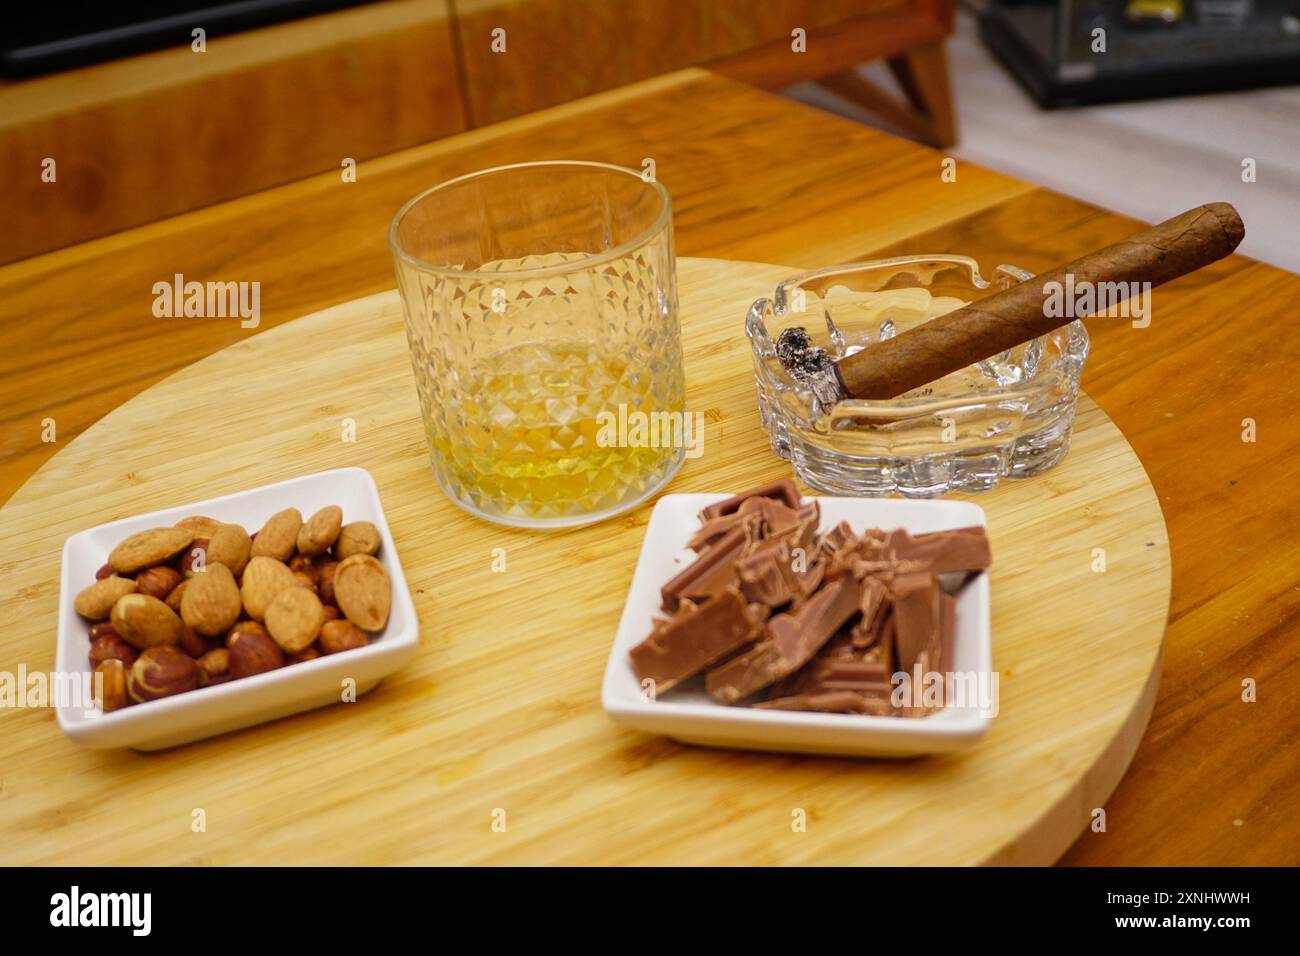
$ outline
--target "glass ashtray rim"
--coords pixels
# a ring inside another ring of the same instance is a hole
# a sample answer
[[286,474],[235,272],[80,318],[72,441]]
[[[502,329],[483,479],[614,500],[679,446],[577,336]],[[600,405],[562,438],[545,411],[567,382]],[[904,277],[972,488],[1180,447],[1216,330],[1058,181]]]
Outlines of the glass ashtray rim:
[[[788,291],[810,281],[891,267],[901,267],[926,262],[944,262],[967,269],[971,284],[977,289],[987,289],[992,283],[981,274],[978,262],[972,257],[950,253],[911,255],[843,264],[802,272],[778,282],[772,297],[755,300],[746,316],[745,330],[759,367],[765,376],[777,376],[771,384],[781,391],[790,390],[811,407],[817,407],[815,394],[780,364],[775,355],[775,342],[767,327],[766,315],[788,315]],[[1013,383],[973,395],[938,397],[931,395],[889,399],[843,399],[834,406],[841,413],[858,414],[864,417],[899,418],[910,416],[924,417],[950,407],[993,405],[1023,399],[1057,387],[1065,371],[1053,365],[1041,369],[1028,381]],[[1063,330],[1070,346],[1060,357],[1076,359],[1080,372],[1090,350],[1090,335],[1082,321],[1075,319],[1029,342],[1040,342]],[[992,272],[1008,275],[1022,282],[1035,278],[1035,274],[1014,265],[1001,263]],[[760,332],[772,351],[765,353],[755,335]],[[1073,391],[1078,392],[1078,375],[1067,378]]]
[[[667,228],[671,227],[672,203],[670,194],[657,179],[646,179],[641,170],[609,163],[584,160],[541,160],[501,165],[473,171],[436,184],[421,191],[404,202],[392,219],[388,231],[388,243],[394,257],[415,269],[440,276],[500,282],[504,275],[512,281],[546,278],[588,269],[624,258],[634,250],[651,242]],[[636,178],[656,192],[661,202],[661,207],[652,224],[631,238],[600,252],[551,265],[505,272],[476,269],[466,269],[432,263],[409,252],[401,244],[398,237],[399,225],[408,212],[431,195],[469,181],[507,172],[543,167],[572,167],[624,174]]]

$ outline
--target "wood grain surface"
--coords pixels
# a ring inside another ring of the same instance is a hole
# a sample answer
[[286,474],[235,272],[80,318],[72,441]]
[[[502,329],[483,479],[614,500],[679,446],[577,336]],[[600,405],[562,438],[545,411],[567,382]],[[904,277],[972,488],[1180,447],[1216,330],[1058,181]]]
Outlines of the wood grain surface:
[[[989,514],[994,665],[1000,676],[999,713],[986,737],[957,755],[893,762],[802,757],[694,748],[614,726],[600,711],[601,679],[653,503],[590,527],[544,534],[492,525],[458,510],[432,483],[397,294],[385,293],[332,308],[212,355],[123,405],[63,450],[1,509],[0,553],[27,556],[0,569],[0,659],[51,670],[60,544],[67,534],[118,517],[351,463],[373,473],[421,622],[417,659],[359,701],[152,755],[84,751],[62,737],[50,710],[11,711],[0,746],[6,802],[0,821],[0,863],[54,863],[73,845],[82,864],[271,863],[773,863],[882,864],[1050,863],[1069,845],[1122,776],[1153,705],[1169,596],[1169,553],[1160,509],[1141,465],[1116,428],[1085,398],[1071,455],[1051,473],[976,498]],[[669,491],[738,491],[790,473],[770,452],[758,419],[748,345],[740,330],[747,305],[792,273],[789,267],[682,258],[678,267],[689,407],[705,413],[704,451],[671,481]],[[187,832],[195,807],[205,811],[206,832]],[[279,378],[292,367],[301,384],[286,395]],[[796,809],[808,815],[806,832],[791,827]],[[1106,549],[1106,572],[1094,570],[1096,548]],[[348,419],[355,421],[355,443],[341,440]],[[507,814],[504,834],[492,826],[498,808]]]
[[[750,0],[674,0],[669,9],[659,0],[621,0],[617,5],[600,0],[455,0],[455,28],[464,68],[464,83],[472,125],[482,126],[672,70],[716,60],[735,61],[736,70],[804,79],[887,53],[895,55],[931,27],[927,40],[944,35],[930,17],[907,0],[784,0],[778,3]],[[792,29],[804,28],[807,47],[798,55],[791,50]],[[580,61],[582,68],[556,68],[565,61]],[[841,55],[839,62],[825,59],[833,50]],[[856,17],[863,20],[855,29],[846,25]]]
[[[674,198],[678,253],[781,262],[804,267],[914,252],[959,251],[978,257],[984,269],[1003,261],[1039,271],[1122,237],[1140,223],[962,162],[955,183],[939,178],[943,155],[692,69],[361,164],[358,183],[342,184],[331,174],[5,267],[0,274],[0,494],[7,497],[43,462],[98,418],[177,368],[293,317],[394,285],[384,228],[401,201],[436,181],[496,163],[547,158],[587,158],[637,166],[649,156]],[[1300,295],[1300,278],[1238,256],[1156,291],[1151,327],[1096,323],[1084,387],[1124,432],[1148,471],[1165,512],[1171,538],[1174,582],[1161,688],[1149,729],[1126,777],[1107,804],[1109,830],[1085,834],[1063,859],[1076,864],[1300,864],[1300,818],[1289,811],[1300,799],[1300,673],[1294,635],[1300,611],[1300,556],[1294,542],[1300,495],[1293,478],[1300,437],[1290,383],[1300,352],[1291,312]],[[178,271],[199,280],[259,280],[263,285],[261,330],[246,330],[227,320],[154,320],[150,287]],[[1256,703],[1240,700],[1246,677],[1259,682]],[[57,442],[41,442],[45,418],[57,421]],[[1246,417],[1257,422],[1257,442],[1241,441]],[[1220,197],[1197,194],[1164,214]]]
[[[0,177],[5,183],[5,229],[0,231],[0,262],[12,261],[329,170],[339,178],[343,158],[364,160],[467,128],[446,0],[389,0],[242,33],[208,37],[206,52],[192,51],[186,30],[182,46],[26,80],[0,82]],[[56,181],[42,180],[45,159],[55,160]]]

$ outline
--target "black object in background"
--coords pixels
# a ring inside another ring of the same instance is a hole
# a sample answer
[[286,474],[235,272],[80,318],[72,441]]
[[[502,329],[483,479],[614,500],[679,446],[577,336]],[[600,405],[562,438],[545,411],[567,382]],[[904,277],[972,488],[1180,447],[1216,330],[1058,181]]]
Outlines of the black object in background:
[[[1041,106],[1050,108],[1286,84],[1300,83],[1300,0],[1012,0],[990,0],[979,12],[979,31],[985,44]],[[1105,52],[1096,51],[1096,30],[1104,31]]]
[[0,37],[0,76],[19,78],[57,71],[157,49],[191,46],[195,27],[204,29],[208,43],[217,36],[363,4],[371,0],[244,0],[223,3],[216,0],[38,0],[9,7]]

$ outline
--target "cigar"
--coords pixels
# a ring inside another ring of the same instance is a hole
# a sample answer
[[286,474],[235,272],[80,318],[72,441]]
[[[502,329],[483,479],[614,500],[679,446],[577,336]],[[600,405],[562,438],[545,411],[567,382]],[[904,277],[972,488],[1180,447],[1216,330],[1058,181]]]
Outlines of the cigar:
[[1153,288],[1230,255],[1244,238],[1244,225],[1232,204],[1217,202],[1198,207],[1030,280],[924,323],[827,365],[808,382],[824,405],[846,398],[877,400],[890,399],[1048,333],[1074,319],[1088,317],[1090,310],[1064,320],[1045,309],[1046,289],[1051,282],[1066,286],[1068,274],[1077,289],[1085,281],[1097,287],[1103,283],[1148,284]]

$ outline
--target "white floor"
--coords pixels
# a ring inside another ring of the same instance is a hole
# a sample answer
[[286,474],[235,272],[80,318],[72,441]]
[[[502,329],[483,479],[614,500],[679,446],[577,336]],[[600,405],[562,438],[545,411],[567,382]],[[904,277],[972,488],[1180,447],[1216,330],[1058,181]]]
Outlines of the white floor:
[[[948,47],[960,134],[955,156],[1147,221],[1157,221],[1206,201],[1224,200],[1236,204],[1248,229],[1242,253],[1300,273],[1300,86],[1050,111],[1041,111],[979,41],[973,19],[962,13]],[[788,96],[870,125],[882,125],[859,109],[808,82],[782,91]],[[884,65],[871,64],[863,72],[884,87],[894,88]],[[1242,182],[1242,161],[1255,159],[1256,182]]]

